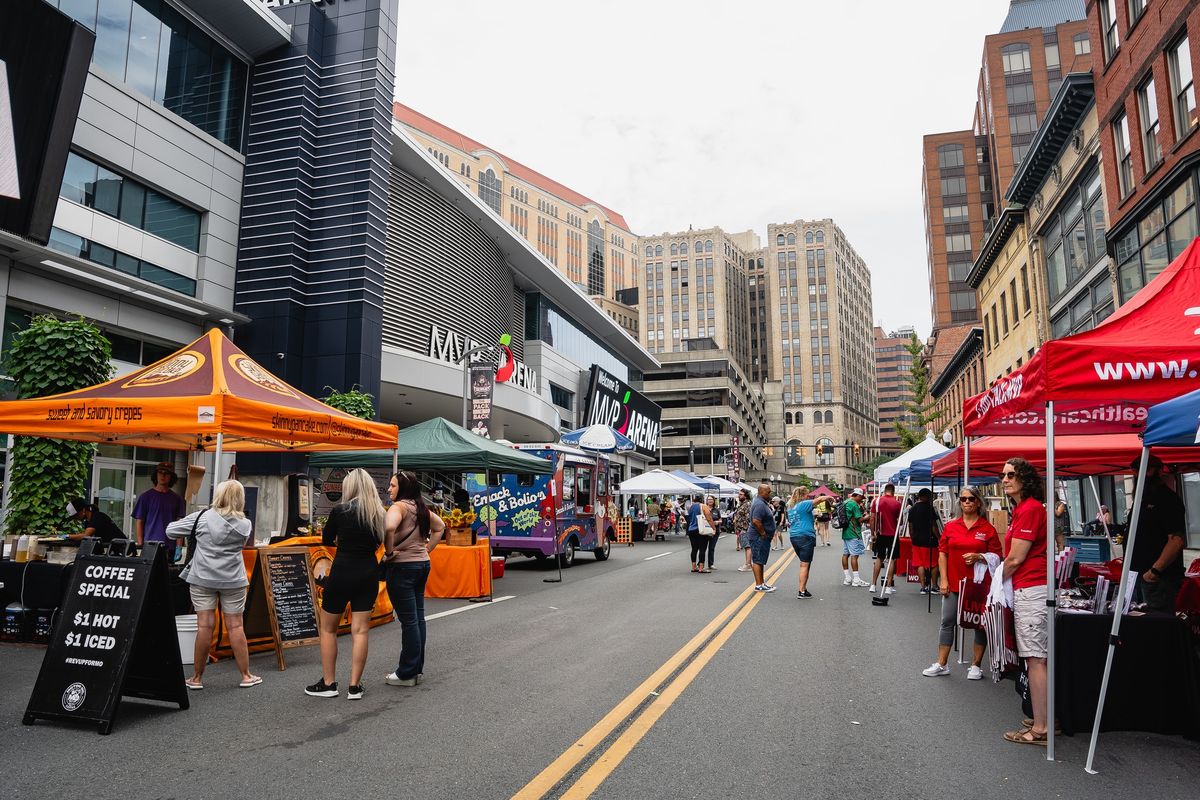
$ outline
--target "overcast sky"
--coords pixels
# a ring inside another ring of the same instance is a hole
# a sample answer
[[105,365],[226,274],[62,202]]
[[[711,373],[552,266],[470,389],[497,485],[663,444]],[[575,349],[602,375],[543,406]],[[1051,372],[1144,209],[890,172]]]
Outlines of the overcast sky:
[[844,0],[834,3],[781,3],[776,0],[611,0],[597,4],[541,1],[450,0],[443,3],[405,3],[399,23],[397,99],[622,213],[635,233],[643,235],[718,225],[731,233],[752,228],[765,238],[767,223],[833,217],[872,271],[875,319],[889,329],[912,323],[927,336],[930,318],[921,190],[921,138],[924,134],[970,128],[984,35],[1000,31],[1008,0]]

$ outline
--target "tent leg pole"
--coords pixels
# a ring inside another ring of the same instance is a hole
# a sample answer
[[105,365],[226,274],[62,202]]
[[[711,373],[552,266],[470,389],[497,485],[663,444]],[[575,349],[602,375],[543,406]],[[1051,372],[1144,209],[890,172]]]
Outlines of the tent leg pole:
[[1103,675],[1095,713],[1085,769],[1088,774],[1097,774],[1093,768],[1094,758],[1105,701],[1121,622],[1127,605],[1126,597],[1132,594],[1131,555],[1138,528],[1149,455],[1149,448],[1144,447],[1139,464],[1134,496],[1135,503],[1125,544],[1126,548],[1119,590],[1116,597],[1113,619]]
[[398,449],[394,449],[392,455],[392,467],[391,474],[394,475],[398,473]]
[[970,486],[969,475],[970,437],[965,435],[964,439],[963,472],[963,487]]
[[210,485],[210,506],[214,499],[216,486],[220,479],[220,465],[223,452],[223,433],[218,432],[216,438],[216,446],[214,456],[214,463],[212,479]]
[[[1055,734],[1055,646],[1056,608],[1057,583],[1055,571],[1055,552],[1053,547],[1049,545],[1054,523],[1054,503],[1046,503],[1046,528],[1047,544],[1046,548],[1047,570],[1047,657],[1046,670],[1047,760],[1054,762]],[[1045,417],[1046,425],[1046,484],[1050,486],[1053,494],[1055,464],[1054,459],[1054,436],[1055,418],[1053,401],[1047,401]]]

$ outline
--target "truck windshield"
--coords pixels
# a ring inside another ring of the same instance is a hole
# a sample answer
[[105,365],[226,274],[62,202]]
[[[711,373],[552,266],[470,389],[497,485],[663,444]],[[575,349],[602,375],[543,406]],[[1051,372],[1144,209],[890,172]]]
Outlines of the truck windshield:
[[585,468],[579,468],[577,472],[576,483],[577,490],[576,495],[576,503],[579,507],[591,505],[592,501],[591,494],[591,471]]

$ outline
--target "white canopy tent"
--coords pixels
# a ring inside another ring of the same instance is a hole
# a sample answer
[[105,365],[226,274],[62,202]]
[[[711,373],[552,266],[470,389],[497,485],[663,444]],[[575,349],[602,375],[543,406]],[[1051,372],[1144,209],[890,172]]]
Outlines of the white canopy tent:
[[890,482],[897,473],[907,468],[915,461],[922,459],[937,457],[951,451],[934,438],[932,433],[927,433],[927,437],[921,442],[900,456],[876,468],[874,472],[874,480],[880,484]]
[[692,495],[702,491],[695,485],[663,470],[655,469],[632,478],[622,481],[616,493],[624,495]]
[[707,475],[702,479],[713,482],[718,484],[718,495],[722,497],[736,495],[745,485],[732,482],[714,475]]

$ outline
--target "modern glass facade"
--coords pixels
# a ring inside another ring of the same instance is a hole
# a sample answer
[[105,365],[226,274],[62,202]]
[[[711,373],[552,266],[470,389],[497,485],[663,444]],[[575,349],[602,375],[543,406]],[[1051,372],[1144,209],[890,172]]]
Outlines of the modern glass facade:
[[66,14],[97,34],[92,63],[115,79],[123,82],[230,147],[241,150],[248,70],[244,62],[187,19],[166,0],[46,0]]
[[52,249],[105,266],[192,297],[196,296],[196,281],[119,251],[57,228],[52,228],[49,245]]
[[603,227],[594,219],[588,226],[588,244],[587,273],[588,293],[592,295],[605,295],[605,271],[604,238]]
[[[574,323],[552,303],[539,293],[528,293],[525,299],[525,339],[543,341],[584,369],[596,364],[628,384],[631,379],[629,366],[620,360],[604,345]],[[635,380],[641,376],[632,376]]]
[[200,213],[133,180],[122,176],[75,153],[70,153],[59,196],[110,216],[194,252],[199,252]]

